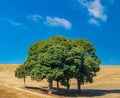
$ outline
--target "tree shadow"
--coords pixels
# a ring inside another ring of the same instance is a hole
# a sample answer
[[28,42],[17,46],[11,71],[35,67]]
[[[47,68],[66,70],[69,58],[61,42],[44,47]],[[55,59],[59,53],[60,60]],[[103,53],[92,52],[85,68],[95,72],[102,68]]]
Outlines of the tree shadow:
[[41,87],[43,88],[37,87],[35,87],[31,86],[33,87],[29,86],[25,86],[25,90],[26,89],[34,91],[38,91],[36,92],[41,91],[42,93],[46,93],[44,94],[48,93],[47,87]]
[[67,96],[72,97],[81,97],[79,96],[84,97],[88,97],[101,96],[112,93],[119,93],[120,95],[120,90],[109,90],[95,89],[84,89],[79,92],[75,89],[70,89],[72,90],[68,91],[65,89],[60,89],[55,92],[52,93],[60,96],[65,96],[69,97]]
[[[56,95],[60,96],[73,97],[81,97],[79,96],[84,97],[91,97],[98,96],[102,96],[106,94],[115,93],[119,93],[120,95],[120,90],[115,89],[117,90],[109,90],[95,89],[84,89],[79,92],[75,89],[71,89],[68,91],[64,88],[60,88],[58,89],[54,87],[53,88],[53,94]],[[38,87],[34,87],[26,86],[25,88],[29,90],[35,91],[39,92],[37,91],[40,91],[45,94],[49,93],[48,92],[47,87],[41,87],[43,88]]]

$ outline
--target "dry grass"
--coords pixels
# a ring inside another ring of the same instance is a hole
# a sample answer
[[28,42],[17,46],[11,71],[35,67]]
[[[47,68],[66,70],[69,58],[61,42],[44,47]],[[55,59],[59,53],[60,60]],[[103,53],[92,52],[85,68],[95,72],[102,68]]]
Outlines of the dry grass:
[[120,66],[102,66],[100,71],[94,79],[94,83],[92,84],[86,83],[88,84],[83,85],[82,88],[83,89],[81,93],[77,93],[75,89],[77,88],[76,84],[76,80],[72,79],[70,83],[71,83],[71,89],[69,93],[68,94],[63,86],[60,86],[61,89],[57,93],[55,86],[56,88],[56,83],[54,82],[53,86],[54,88],[53,93],[55,94],[51,95],[48,95],[47,92],[47,85],[48,85],[46,80],[40,81],[42,82],[31,81],[29,77],[28,78],[27,77],[26,88],[24,88],[23,81],[22,79],[18,79],[14,77],[14,73],[15,69],[20,65],[6,65],[2,64],[4,65],[0,65],[0,98],[49,98],[47,97],[51,98],[72,97],[85,97],[108,98],[120,98]]

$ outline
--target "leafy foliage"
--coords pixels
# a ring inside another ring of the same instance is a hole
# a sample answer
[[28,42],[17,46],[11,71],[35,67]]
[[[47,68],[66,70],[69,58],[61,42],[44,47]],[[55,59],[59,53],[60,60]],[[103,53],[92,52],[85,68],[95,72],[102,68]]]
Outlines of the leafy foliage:
[[25,67],[22,65],[18,67],[15,72],[15,76],[19,78],[23,78],[27,76],[26,75]]
[[47,40],[39,41],[32,45],[30,47],[28,51],[28,56],[24,64],[17,68],[15,72],[15,76],[19,78],[23,78],[25,76],[30,76],[32,80],[35,80],[40,81],[44,79],[48,79],[49,81],[53,80],[61,82],[62,85],[67,86],[68,90],[70,86],[69,81],[72,78],[74,78],[78,80],[78,86],[82,84],[84,84],[84,82],[88,82],[92,83],[93,81],[93,77],[96,76],[96,72],[98,72],[100,68],[99,69],[100,60],[96,55],[95,53],[96,51],[93,45],[88,40],[80,39],[71,40],[67,38],[60,36],[55,36]]

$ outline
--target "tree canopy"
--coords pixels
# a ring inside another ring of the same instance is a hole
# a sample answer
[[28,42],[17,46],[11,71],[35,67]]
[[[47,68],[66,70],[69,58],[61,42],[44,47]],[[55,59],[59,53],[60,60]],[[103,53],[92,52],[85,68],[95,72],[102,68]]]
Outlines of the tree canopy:
[[52,81],[54,80],[59,82],[63,85],[67,87],[67,90],[69,90],[70,86],[69,80],[72,78],[73,78],[77,79],[78,89],[79,92],[80,90],[80,85],[86,83],[84,82],[88,82],[92,83],[93,81],[93,77],[96,76],[96,72],[98,72],[100,68],[99,69],[100,60],[96,55],[96,51],[93,45],[88,40],[77,38],[79,39],[71,40],[65,37],[59,36],[55,36],[47,40],[39,41],[32,45],[30,47],[28,51],[28,56],[26,60],[23,65],[20,66],[16,69],[15,74],[16,77],[21,78],[28,76],[30,76],[32,80],[35,80],[40,81],[44,79],[48,79],[49,85],[49,93],[52,93]]

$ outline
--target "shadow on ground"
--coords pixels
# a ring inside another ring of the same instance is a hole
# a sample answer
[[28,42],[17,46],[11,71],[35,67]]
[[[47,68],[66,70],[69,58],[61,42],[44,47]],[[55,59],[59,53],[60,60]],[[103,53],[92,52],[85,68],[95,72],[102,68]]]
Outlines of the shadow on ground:
[[[70,89],[68,92],[66,89],[62,88],[59,88],[57,91],[57,88],[53,88],[53,94],[61,96],[72,97],[81,97],[79,96],[87,97],[102,96],[106,94],[115,93],[119,93],[120,95],[120,90],[108,90],[94,89],[83,89],[83,90],[79,92],[78,93],[76,89]],[[41,87],[43,88],[35,87],[26,86],[25,89],[31,90],[34,91],[38,91],[36,92],[40,91],[45,94],[49,93],[48,92],[47,87]]]

